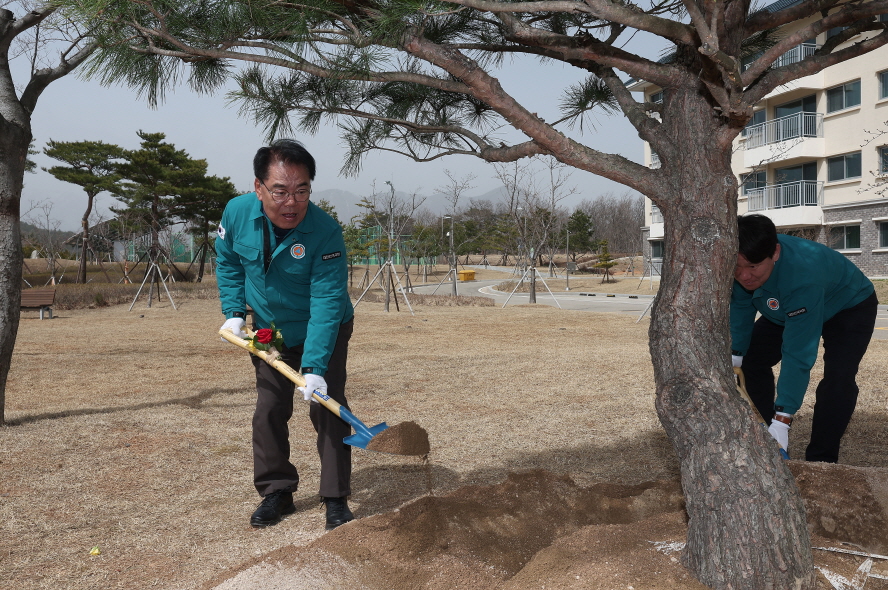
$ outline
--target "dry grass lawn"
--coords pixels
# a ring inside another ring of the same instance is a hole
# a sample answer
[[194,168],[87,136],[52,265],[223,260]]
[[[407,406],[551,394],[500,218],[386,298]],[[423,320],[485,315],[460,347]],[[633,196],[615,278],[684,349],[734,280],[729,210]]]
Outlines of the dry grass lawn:
[[[163,299],[147,309],[143,299],[128,313],[126,305],[94,310],[59,311],[51,322],[26,315],[21,324],[7,391],[7,426],[0,429],[0,574],[4,587],[21,589],[210,588],[224,578],[228,569],[286,546],[307,544],[323,534],[323,513],[316,500],[318,463],[306,407],[300,406],[291,422],[292,456],[303,477],[296,499],[298,512],[271,529],[253,530],[247,521],[258,499],[251,482],[250,422],[254,395],[252,369],[245,353],[215,335],[223,320],[216,301],[182,299],[176,312]],[[383,313],[381,303],[360,303],[351,346],[348,394],[354,413],[366,423],[415,421],[429,432],[432,449],[428,479],[417,459],[355,450],[352,506],[360,518],[389,511],[428,492],[442,494],[469,484],[498,484],[510,473],[538,467],[569,476],[582,486],[596,482],[633,483],[677,476],[677,462],[654,412],[652,371],[647,348],[647,319],[637,325],[633,316],[561,311],[545,305],[508,307],[417,307],[415,317],[407,311]],[[884,379],[888,342],[874,340],[861,368],[861,401],[844,443],[842,463],[888,468],[888,392]],[[789,452],[801,455],[811,416],[810,400],[800,413]]]

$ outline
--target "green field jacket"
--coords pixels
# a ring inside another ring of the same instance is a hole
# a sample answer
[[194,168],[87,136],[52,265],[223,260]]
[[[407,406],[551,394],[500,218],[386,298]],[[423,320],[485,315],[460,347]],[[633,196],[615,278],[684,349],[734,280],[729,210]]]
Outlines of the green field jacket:
[[[289,348],[305,343],[301,367],[311,367],[319,376],[324,374],[335,344],[340,325],[352,319],[354,314],[347,290],[347,257],[340,224],[311,201],[304,219],[279,242],[275,237],[271,223],[262,211],[261,203],[254,192],[233,198],[225,208],[215,244],[218,264],[217,279],[223,313],[227,319],[244,312],[248,303],[254,310],[254,322],[257,328],[268,328],[273,320]],[[263,224],[267,225],[272,258],[266,273]]]
[[842,254],[822,244],[801,238],[780,234],[777,239],[781,247],[780,255],[769,278],[762,287],[750,293],[735,280],[731,299],[730,314],[732,348],[736,354],[745,355],[748,349],[757,312],[775,324],[784,326],[781,363],[775,406],[782,406],[785,413],[794,414],[800,407],[809,383],[811,369],[816,361],[823,324],[839,312],[861,303],[875,291],[872,282],[851,262]]

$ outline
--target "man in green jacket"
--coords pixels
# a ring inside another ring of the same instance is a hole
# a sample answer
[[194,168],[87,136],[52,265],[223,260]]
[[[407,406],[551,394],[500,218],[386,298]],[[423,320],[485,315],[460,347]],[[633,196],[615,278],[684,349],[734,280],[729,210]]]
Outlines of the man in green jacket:
[[[809,383],[810,371],[816,360],[821,336],[824,344],[824,375],[817,387],[810,442],[806,450],[807,461],[837,462],[840,442],[855,408],[859,389],[855,380],[859,365],[873,334],[878,302],[871,281],[841,253],[816,242],[777,233],[773,223],[767,216],[755,214],[738,217],[739,249],[730,308],[733,366],[742,366],[749,395],[765,420],[770,423],[769,431],[783,449],[787,449],[789,431],[794,415],[801,405]],[[776,388],[772,369],[779,361],[781,366]]]
[[[325,393],[347,408],[345,390],[348,343],[353,329],[353,309],[347,290],[347,257],[340,224],[309,200],[316,168],[314,159],[298,141],[279,140],[259,150],[254,158],[255,192],[231,199],[224,211],[216,243],[218,268],[217,278],[225,327],[244,338],[246,305],[253,308],[255,328],[271,328],[272,321],[283,338],[282,361],[304,373],[307,386],[299,388],[305,401],[312,400],[312,391]],[[263,499],[251,517],[250,524],[258,528],[278,523],[283,515],[295,512],[292,493],[299,485],[297,469],[290,461],[288,421],[293,413],[295,385],[263,360],[251,355],[256,375],[257,401],[253,422],[254,485]],[[317,434],[317,448],[321,461],[320,496],[326,507],[326,526],[328,530],[354,519],[345,499],[350,495],[351,447],[341,441],[352,432],[348,424],[314,401],[308,412]]]

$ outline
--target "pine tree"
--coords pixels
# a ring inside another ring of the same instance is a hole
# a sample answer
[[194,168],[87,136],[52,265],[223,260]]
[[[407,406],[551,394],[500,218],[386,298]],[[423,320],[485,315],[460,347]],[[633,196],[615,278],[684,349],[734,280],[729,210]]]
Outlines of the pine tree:
[[125,151],[119,146],[98,141],[60,142],[50,140],[42,153],[58,161],[64,162],[68,166],[54,166],[44,170],[59,180],[81,186],[87,196],[87,205],[81,220],[82,235],[80,263],[75,283],[86,283],[86,268],[90,236],[89,218],[93,208],[95,197],[102,192],[113,192],[120,177],[117,171],[118,162]]
[[608,282],[613,282],[609,270],[618,264],[611,256],[608,249],[608,240],[601,240],[600,245],[599,262],[594,265],[594,267],[604,269],[604,276],[601,283]]

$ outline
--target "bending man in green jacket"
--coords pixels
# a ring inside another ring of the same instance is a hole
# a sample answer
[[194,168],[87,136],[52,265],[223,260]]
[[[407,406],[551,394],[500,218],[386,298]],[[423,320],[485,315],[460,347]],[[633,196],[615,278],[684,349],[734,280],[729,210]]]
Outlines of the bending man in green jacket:
[[[749,395],[765,420],[770,423],[769,432],[785,450],[788,446],[788,436],[793,417],[801,405],[809,383],[810,371],[816,360],[821,336],[824,344],[824,377],[817,386],[811,437],[805,456],[807,461],[837,462],[841,439],[855,409],[859,389],[855,380],[859,365],[873,334],[878,302],[871,281],[841,253],[816,242],[786,235],[778,235],[772,221],[762,214],[738,217],[739,251],[731,302],[731,331],[734,366],[742,366]],[[776,388],[772,369],[779,361],[781,366]]]
[[[309,200],[316,161],[300,143],[292,140],[279,140],[259,150],[254,158],[255,192],[232,198],[224,211],[216,243],[218,267],[217,278],[225,327],[244,337],[246,304],[252,306],[256,328],[269,328],[273,322],[285,341],[281,359],[304,374],[307,386],[299,389],[306,401],[312,400],[312,392],[319,389],[346,407],[345,389],[348,346],[353,326],[353,308],[347,292],[347,263],[341,225]],[[283,515],[295,512],[292,492],[298,488],[299,476],[290,458],[288,421],[293,413],[295,385],[265,362],[251,355],[256,375],[257,401],[253,422],[254,485],[263,499],[249,521],[255,528],[276,524]],[[328,530],[354,519],[345,499],[350,493],[351,447],[341,441],[352,432],[348,424],[314,401],[308,414],[317,432],[317,449],[321,459],[320,496],[326,507],[326,526]]]

